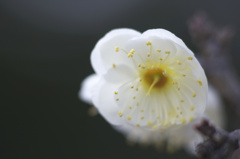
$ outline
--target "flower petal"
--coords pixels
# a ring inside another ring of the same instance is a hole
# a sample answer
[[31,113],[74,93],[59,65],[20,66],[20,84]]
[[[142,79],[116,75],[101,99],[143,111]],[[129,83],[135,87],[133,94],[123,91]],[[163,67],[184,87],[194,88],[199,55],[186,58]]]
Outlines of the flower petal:
[[183,41],[174,34],[164,29],[150,29],[146,31],[142,34],[145,36],[148,37],[158,37],[158,38],[172,41],[172,42],[177,44],[185,49],[189,50],[192,54],[193,54],[188,48]]
[[85,78],[81,85],[81,90],[80,88],[79,95],[78,93],[80,99],[89,104],[92,104],[92,100],[93,94],[94,89],[100,80],[100,76],[96,75],[97,74],[92,74]]
[[134,70],[130,67],[129,67],[126,65],[119,65],[114,68],[110,68],[107,72],[108,73],[104,74],[104,77],[107,82],[115,83],[116,84],[120,84],[128,82],[134,79],[135,78],[135,74]]
[[100,113],[109,123],[114,125],[118,125],[122,124],[122,122],[118,117],[118,107],[114,98],[114,91],[118,88],[115,88],[119,86],[109,83],[107,83],[103,78],[98,84],[95,90],[93,97],[93,103]]
[[[99,40],[92,52],[91,57],[91,62],[94,69],[96,73],[100,75],[101,74],[105,73],[107,69],[111,68],[113,65],[124,64],[128,65],[132,65],[131,60],[127,58],[126,52],[123,51],[123,50],[127,51],[125,49],[125,45],[128,40],[132,38],[140,35],[140,33],[134,30],[130,29],[115,29],[106,34],[103,38]],[[115,51],[115,47],[116,47],[120,48],[118,52]]]

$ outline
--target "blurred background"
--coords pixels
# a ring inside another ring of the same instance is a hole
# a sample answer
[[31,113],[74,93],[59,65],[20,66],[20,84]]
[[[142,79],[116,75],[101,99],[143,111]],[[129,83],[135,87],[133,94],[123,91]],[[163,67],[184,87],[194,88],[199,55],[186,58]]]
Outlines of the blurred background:
[[[204,10],[215,23],[221,25],[234,25],[237,31],[231,49],[234,66],[240,70],[239,58],[240,42],[239,34],[240,18],[239,1],[214,0],[210,1],[178,0],[169,1],[165,0],[123,0],[119,1],[107,0],[102,1],[72,0],[0,0],[0,86],[1,97],[0,104],[0,159],[51,159],[55,158],[72,159],[84,158],[89,159],[104,158],[115,159],[146,158],[150,159],[165,158],[171,159],[182,158],[186,159],[195,158],[184,151],[178,151],[173,154],[168,154],[164,151],[158,152],[153,147],[145,148],[138,146],[128,146],[124,137],[113,129],[101,116],[89,117],[88,112],[89,106],[78,99],[78,93],[81,81],[87,76],[93,72],[90,62],[90,54],[95,44],[104,34],[112,29],[122,27],[133,28],[142,32],[152,28],[164,28],[172,32],[182,39],[192,51],[196,51],[188,32],[187,21],[196,11]],[[234,116],[231,111],[226,111],[231,115],[227,129],[231,132],[234,128]]]

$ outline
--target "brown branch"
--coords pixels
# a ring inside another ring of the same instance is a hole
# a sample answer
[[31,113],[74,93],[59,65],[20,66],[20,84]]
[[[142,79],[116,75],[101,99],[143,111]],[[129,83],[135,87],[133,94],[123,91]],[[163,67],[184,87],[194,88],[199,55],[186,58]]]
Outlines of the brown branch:
[[195,126],[195,129],[202,134],[207,137],[207,141],[206,139],[203,143],[201,143],[197,146],[196,151],[197,155],[201,158],[212,159],[226,159],[227,157],[231,157],[234,151],[240,148],[240,130],[236,130],[230,133],[227,132],[221,129],[217,128],[208,121],[209,120],[204,119],[200,124]]

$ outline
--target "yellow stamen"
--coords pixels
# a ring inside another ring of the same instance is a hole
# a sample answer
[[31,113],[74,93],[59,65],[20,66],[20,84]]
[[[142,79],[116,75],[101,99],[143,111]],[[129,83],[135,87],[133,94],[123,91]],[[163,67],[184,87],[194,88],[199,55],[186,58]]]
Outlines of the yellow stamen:
[[117,45],[115,48],[116,53],[117,52],[119,51],[119,47]]
[[146,44],[148,46],[152,45],[152,43],[148,41]]
[[182,124],[185,124],[186,123],[186,119],[184,118],[181,119]]
[[190,109],[192,111],[195,109],[194,106],[191,106]]
[[119,117],[122,117],[123,115],[121,111],[118,112]]
[[202,85],[202,81],[201,80],[197,80],[197,82],[198,82],[201,87]]
[[152,122],[150,121],[148,121],[147,125],[150,126],[152,125]]
[[192,97],[196,97],[196,93],[193,93]]

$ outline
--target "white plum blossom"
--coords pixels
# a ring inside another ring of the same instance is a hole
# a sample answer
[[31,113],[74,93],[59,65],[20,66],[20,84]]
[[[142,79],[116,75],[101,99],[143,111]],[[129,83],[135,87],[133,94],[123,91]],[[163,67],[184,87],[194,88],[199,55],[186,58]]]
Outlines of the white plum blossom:
[[[174,127],[167,129],[154,131],[144,130],[138,127],[133,127],[128,125],[116,126],[115,125],[115,129],[124,134],[129,142],[134,143],[144,144],[145,145],[162,146],[166,143],[167,150],[171,152],[180,148],[185,148],[189,152],[194,154],[197,143],[198,144],[204,140],[202,136],[194,129],[194,125],[201,122],[202,118],[206,118],[216,126],[223,128],[225,127],[225,115],[223,109],[223,103],[217,91],[213,87],[209,87],[208,93],[208,97],[207,106],[204,114],[198,118],[194,119],[193,121],[183,126],[179,127]],[[162,148],[161,146],[156,148]]]
[[167,30],[161,29],[156,29],[148,30],[141,34],[141,33],[131,29],[116,29],[106,34],[103,38],[98,41],[91,55],[91,63],[96,74],[86,80],[85,81],[80,92],[80,97],[84,100],[90,102],[92,101],[94,105],[105,119],[112,124],[117,125],[129,125],[154,130],[159,128],[161,129],[173,126],[185,124],[201,115],[205,110],[207,95],[207,82],[205,74],[202,68],[192,52],[186,46],[183,41]]

